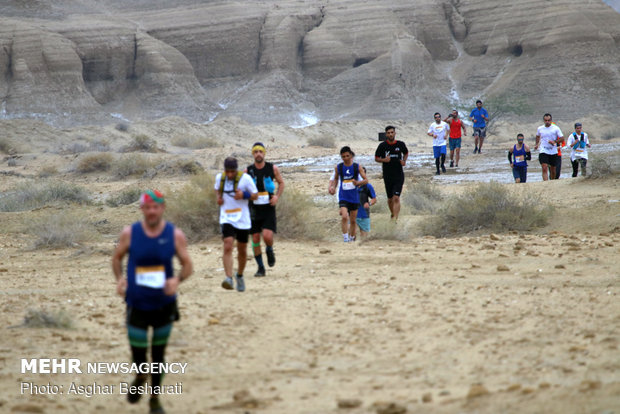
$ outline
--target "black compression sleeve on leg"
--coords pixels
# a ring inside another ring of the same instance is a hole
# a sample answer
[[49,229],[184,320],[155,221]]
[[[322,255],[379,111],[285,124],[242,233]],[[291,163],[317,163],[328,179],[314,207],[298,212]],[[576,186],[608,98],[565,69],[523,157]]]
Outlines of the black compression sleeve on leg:
[[435,162],[437,170],[439,170],[440,163],[440,159],[439,158],[435,158]]
[[444,162],[445,164],[446,154],[441,154],[441,163],[443,166]]
[[[155,345],[151,347],[152,361],[154,363],[164,363],[164,357],[166,345]],[[152,384],[154,387],[160,385],[163,378],[163,374],[157,373],[158,374],[151,373]]]

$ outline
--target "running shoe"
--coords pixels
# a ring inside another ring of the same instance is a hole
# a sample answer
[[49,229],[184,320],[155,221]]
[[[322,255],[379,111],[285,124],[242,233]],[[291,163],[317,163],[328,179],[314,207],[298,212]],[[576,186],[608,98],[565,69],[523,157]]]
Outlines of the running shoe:
[[446,173],[446,169],[444,165],[442,163],[441,168],[443,173]]
[[237,274],[235,277],[237,284],[237,291],[240,292],[244,292],[245,290],[245,285],[243,276]]
[[234,288],[233,283],[233,281],[231,277],[226,277],[222,283],[221,285],[223,289],[231,290]]
[[473,152],[475,154],[478,152],[478,148],[476,146]]
[[273,249],[267,249],[266,252],[267,257],[268,261],[268,265],[269,267],[273,267],[275,265],[276,261],[275,255],[273,251]]
[[149,414],[165,414],[165,411],[160,403],[158,398],[151,398],[149,402]]
[[454,163],[451,159],[450,164],[450,168],[453,168],[454,167]]
[[266,276],[266,273],[265,268],[259,268],[255,274],[253,275],[256,277],[262,277]]
[[440,171],[438,169],[436,172],[436,175],[440,175]]
[[142,395],[141,393],[135,392],[132,393],[131,390],[137,390],[137,388],[132,388],[135,387],[143,386],[147,379],[146,375],[141,374],[136,376],[136,378],[132,381],[131,386],[127,395],[127,399],[129,403],[133,404],[137,403],[140,399]]

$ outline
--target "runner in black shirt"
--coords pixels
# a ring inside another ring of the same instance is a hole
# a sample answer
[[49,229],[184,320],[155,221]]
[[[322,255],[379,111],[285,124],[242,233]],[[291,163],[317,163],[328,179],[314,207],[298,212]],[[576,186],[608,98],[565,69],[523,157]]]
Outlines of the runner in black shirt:
[[403,167],[406,163],[408,155],[408,150],[404,142],[395,140],[396,133],[394,125],[385,127],[386,140],[379,145],[375,153],[375,161],[382,163],[383,177],[389,206],[391,213],[391,217],[397,221],[400,209],[400,197],[404,181],[404,176]]

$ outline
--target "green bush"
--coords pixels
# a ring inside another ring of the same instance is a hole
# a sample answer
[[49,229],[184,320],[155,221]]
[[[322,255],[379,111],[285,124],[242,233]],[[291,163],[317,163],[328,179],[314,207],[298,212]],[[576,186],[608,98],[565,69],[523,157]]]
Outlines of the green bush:
[[83,173],[100,172],[108,171],[111,167],[113,162],[113,156],[108,153],[99,153],[95,154],[87,155],[81,158],[75,170],[79,173]]
[[437,215],[423,225],[422,229],[424,234],[440,237],[466,233],[478,230],[488,230],[499,232],[512,230],[525,231],[546,225],[552,213],[552,207],[542,202],[537,196],[526,193],[524,189],[510,186],[511,192],[504,186],[495,182],[478,184],[459,196],[453,196],[447,199],[444,205],[438,211]]
[[73,184],[57,181],[42,180],[32,183],[24,183],[19,185],[13,189],[0,194],[0,211],[9,212],[30,210],[31,209],[58,202],[70,202],[82,204],[89,204],[90,200],[88,191],[82,187]]

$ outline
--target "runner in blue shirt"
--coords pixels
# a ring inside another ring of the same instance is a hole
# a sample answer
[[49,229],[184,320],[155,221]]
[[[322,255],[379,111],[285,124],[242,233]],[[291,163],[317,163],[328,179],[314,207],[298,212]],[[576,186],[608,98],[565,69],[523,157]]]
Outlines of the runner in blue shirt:
[[[359,201],[360,206],[357,215],[356,222],[359,227],[362,238],[366,237],[370,230],[370,206],[375,204],[377,200],[375,191],[372,185],[369,183],[358,187]],[[363,166],[362,169],[365,174],[366,170]]]
[[484,139],[486,136],[486,123],[489,119],[488,113],[486,109],[482,107],[482,101],[477,99],[476,103],[476,107],[471,112],[469,116],[470,119],[473,123],[473,135],[475,139],[475,146],[474,153],[481,153],[481,149],[483,144]]

